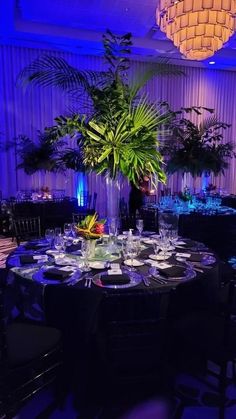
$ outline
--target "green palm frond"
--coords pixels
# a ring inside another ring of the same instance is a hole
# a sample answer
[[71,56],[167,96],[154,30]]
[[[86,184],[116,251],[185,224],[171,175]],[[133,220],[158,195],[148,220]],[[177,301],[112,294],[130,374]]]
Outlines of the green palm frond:
[[184,72],[177,66],[170,64],[170,60],[167,58],[161,58],[155,63],[153,63],[146,66],[144,71],[136,72],[135,78],[133,82],[130,82],[131,98],[134,98],[138,93],[146,84],[150,80],[154,77],[167,76],[171,76],[175,77],[184,75]]
[[92,85],[95,85],[103,87],[110,79],[110,74],[107,72],[99,72],[79,70],[69,65],[63,58],[44,55],[34,61],[22,70],[18,76],[17,83],[22,86],[25,87],[29,85],[33,86],[38,85],[45,87],[52,86],[56,87],[72,95],[82,90],[88,91]]

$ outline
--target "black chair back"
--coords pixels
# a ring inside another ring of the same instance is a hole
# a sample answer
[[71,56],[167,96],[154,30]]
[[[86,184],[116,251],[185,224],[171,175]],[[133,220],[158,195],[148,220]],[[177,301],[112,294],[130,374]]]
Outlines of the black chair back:
[[6,342],[6,331],[5,304],[5,299],[4,297],[5,293],[5,289],[7,277],[7,270],[5,269],[0,269],[0,367],[1,371],[4,365],[4,361],[6,358],[7,353]]
[[105,366],[104,370],[113,377],[122,377],[129,378],[150,376],[160,370],[164,363],[168,333],[166,318],[169,302],[169,293],[140,292],[130,293],[126,290],[126,293],[108,294],[103,301],[100,322],[100,336],[99,341],[101,346],[100,351],[102,361]]
[[156,208],[152,208],[144,207],[140,209],[141,217],[139,218],[142,218],[144,222],[144,230],[153,231],[157,232],[158,230],[158,209]]
[[30,218],[21,218],[13,219],[13,233],[16,238],[18,246],[22,240],[27,240],[31,238],[37,238],[41,237],[41,232],[40,217],[34,217]]

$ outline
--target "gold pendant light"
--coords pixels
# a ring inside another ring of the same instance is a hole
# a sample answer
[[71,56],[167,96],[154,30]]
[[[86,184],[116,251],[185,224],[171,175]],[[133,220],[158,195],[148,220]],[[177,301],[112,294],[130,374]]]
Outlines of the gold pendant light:
[[157,9],[157,23],[162,31],[166,33],[167,37],[172,40],[174,44],[187,59],[196,60],[203,60],[213,56],[216,51],[222,48],[223,44],[227,42],[234,32],[235,28],[236,0],[160,0]]

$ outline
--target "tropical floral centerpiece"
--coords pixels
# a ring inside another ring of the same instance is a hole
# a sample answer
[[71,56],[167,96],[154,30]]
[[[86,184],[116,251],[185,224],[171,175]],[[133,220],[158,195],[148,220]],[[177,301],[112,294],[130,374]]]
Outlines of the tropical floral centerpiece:
[[77,226],[77,233],[82,236],[86,239],[90,240],[93,239],[98,239],[102,237],[104,233],[104,226],[106,222],[106,220],[104,219],[98,220],[98,215],[96,212],[95,214],[86,216],[85,219],[80,222]]

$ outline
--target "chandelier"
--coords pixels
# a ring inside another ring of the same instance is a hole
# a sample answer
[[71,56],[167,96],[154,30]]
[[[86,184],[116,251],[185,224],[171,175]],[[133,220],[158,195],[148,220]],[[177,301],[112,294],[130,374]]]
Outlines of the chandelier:
[[227,42],[234,32],[235,24],[234,19],[236,12],[236,0],[159,0],[156,15],[157,19],[157,23],[162,31],[166,33],[167,37],[172,40],[174,44],[187,59],[196,60],[203,60],[208,58],[213,55],[218,50],[222,48],[223,44]]

